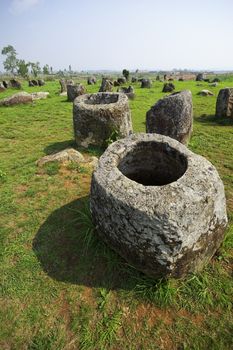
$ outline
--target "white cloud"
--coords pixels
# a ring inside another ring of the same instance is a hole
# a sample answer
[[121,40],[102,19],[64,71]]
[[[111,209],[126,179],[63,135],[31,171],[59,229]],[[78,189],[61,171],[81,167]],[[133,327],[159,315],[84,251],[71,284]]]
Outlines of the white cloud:
[[20,14],[27,11],[28,10],[38,4],[40,0],[13,0],[11,4],[10,9],[9,9],[12,14]]

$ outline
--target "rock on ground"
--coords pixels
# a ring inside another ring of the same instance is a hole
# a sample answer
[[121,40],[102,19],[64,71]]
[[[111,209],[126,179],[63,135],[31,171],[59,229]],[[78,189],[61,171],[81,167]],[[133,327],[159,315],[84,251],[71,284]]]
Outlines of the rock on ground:
[[206,78],[205,77],[203,73],[199,73],[198,75],[197,73],[196,80],[197,81],[202,81]]
[[206,96],[214,96],[214,95],[211,91],[204,89],[205,90],[201,90],[201,91],[197,93],[197,95]]
[[117,92],[123,93],[130,99],[134,99],[135,97],[134,89],[131,85],[128,87],[122,87],[117,90]]
[[152,87],[152,83],[150,79],[141,79],[141,88],[151,88]]
[[229,117],[233,118],[233,88],[225,88],[220,90],[217,98],[216,107],[216,116],[221,117]]
[[163,87],[162,93],[163,92],[171,92],[175,90],[175,85],[172,83],[165,83]]
[[146,131],[149,133],[156,133],[165,135],[173,138],[184,144],[187,144],[192,132],[193,114],[192,96],[191,91],[187,90],[183,90],[185,91],[175,93],[165,97],[161,99],[147,112],[146,117]]
[[49,96],[49,92],[33,92],[35,93],[31,93],[32,99],[35,100],[45,99]]
[[0,106],[8,106],[20,104],[24,104],[31,103],[33,100],[32,95],[26,92],[20,92],[8,97],[1,100],[0,101]]
[[88,77],[87,79],[87,83],[88,85],[92,85],[96,84],[97,81],[95,77],[93,75],[92,77]]
[[168,137],[156,134],[148,134],[138,133],[111,144],[99,160],[98,165],[92,176],[90,203],[92,218],[98,234],[109,246],[122,256],[126,261],[137,269],[152,277],[158,278],[163,277],[167,278],[172,277],[179,278],[184,277],[188,274],[201,270],[210,259],[222,243],[227,222],[226,203],[223,184],[214,166],[206,159],[193,153],[177,141]]
[[82,154],[76,150],[71,148],[69,148],[54,154],[48,155],[38,160],[37,163],[38,166],[42,166],[47,163],[56,161],[58,162],[62,162],[71,161],[79,163],[81,162],[85,162],[85,160]]
[[17,89],[21,89],[22,87],[20,82],[15,79],[11,79],[10,82],[10,86],[13,88]]
[[121,86],[121,84],[125,84],[126,82],[126,78],[124,77],[119,77],[117,80],[117,81]]

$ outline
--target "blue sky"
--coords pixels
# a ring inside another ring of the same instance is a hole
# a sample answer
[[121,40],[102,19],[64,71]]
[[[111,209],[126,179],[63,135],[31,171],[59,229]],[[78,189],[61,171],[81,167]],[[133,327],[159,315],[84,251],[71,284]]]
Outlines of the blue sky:
[[[164,1],[152,0],[75,0],[0,0],[0,20],[1,26],[0,49],[9,44],[14,45],[19,57],[28,61],[39,61],[42,66],[47,63],[57,69],[68,69],[69,64],[76,70],[103,69],[170,69],[177,68],[200,69],[233,69],[233,0],[192,0],[168,0]],[[4,70],[2,64],[4,57],[0,54],[0,70]]]

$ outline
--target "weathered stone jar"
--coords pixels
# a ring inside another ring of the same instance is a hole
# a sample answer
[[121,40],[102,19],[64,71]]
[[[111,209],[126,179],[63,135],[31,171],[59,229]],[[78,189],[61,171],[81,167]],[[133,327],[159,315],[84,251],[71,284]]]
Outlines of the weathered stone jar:
[[217,171],[211,163],[204,158],[189,151],[184,145],[173,139],[162,135],[141,133],[135,134],[111,144],[102,156],[92,178],[90,205],[92,216],[100,237],[132,265],[146,274],[153,277],[171,277],[180,278],[185,276],[189,273],[198,271],[208,262],[220,245],[223,239],[227,221],[224,187]]
[[146,131],[149,133],[156,133],[168,136],[173,138],[184,144],[187,144],[192,133],[193,115],[192,95],[190,90],[185,90],[180,92],[174,93],[159,100],[146,114]]
[[86,88],[81,84],[74,85],[72,84],[67,84],[67,99],[69,102],[73,102],[75,98],[86,93]]
[[74,130],[76,143],[80,146],[87,147],[90,145],[102,147],[106,145],[106,141],[110,139],[113,136],[119,138],[127,137],[132,131],[132,126],[131,115],[128,102],[128,99],[126,95],[121,93],[106,93],[87,94],[77,97],[74,102],[73,109],[73,116]]
[[216,116],[219,117],[228,117],[233,118],[233,88],[225,88],[220,90],[217,98],[216,105]]

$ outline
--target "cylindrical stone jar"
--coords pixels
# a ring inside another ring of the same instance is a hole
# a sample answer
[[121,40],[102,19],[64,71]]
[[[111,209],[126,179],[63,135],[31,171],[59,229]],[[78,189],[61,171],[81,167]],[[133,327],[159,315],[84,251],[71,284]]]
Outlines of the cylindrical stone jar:
[[152,277],[171,277],[180,278],[185,276],[189,273],[199,271],[209,260],[219,247],[223,239],[227,221],[224,187],[216,169],[211,163],[201,156],[194,154],[178,141],[163,135],[141,133],[132,135],[109,146],[100,159],[97,167],[93,174],[91,188],[90,206],[93,220],[99,236],[132,265],[139,270]]
[[73,118],[75,139],[78,146],[87,147],[90,145],[102,147],[106,146],[107,142],[114,138],[116,139],[126,137],[132,133],[132,126],[131,115],[127,95],[120,93],[111,93],[108,92],[104,93],[88,94],[77,97],[74,102],[73,109]]

